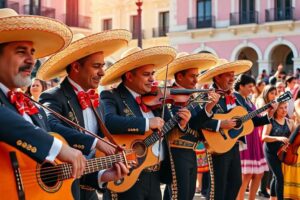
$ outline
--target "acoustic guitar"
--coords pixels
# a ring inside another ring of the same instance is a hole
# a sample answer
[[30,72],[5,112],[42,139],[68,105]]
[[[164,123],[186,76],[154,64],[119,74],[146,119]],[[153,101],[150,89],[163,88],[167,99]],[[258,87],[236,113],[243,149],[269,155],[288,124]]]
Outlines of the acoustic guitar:
[[[0,178],[2,182],[0,189],[1,199],[25,200],[56,200],[60,199],[69,200],[74,199],[71,190],[71,186],[74,180],[72,177],[72,164],[62,163],[57,160],[53,163],[46,162],[39,164],[25,154],[13,147],[2,142],[0,142],[0,160],[1,165]],[[87,160],[84,174],[88,174],[112,167],[114,163],[119,162],[125,163],[127,166],[136,162],[136,155],[131,151],[125,152],[121,152],[114,155],[91,159]],[[54,133],[55,137],[65,142],[61,136]]]
[[292,94],[290,92],[286,92],[279,97],[260,108],[249,113],[246,109],[241,106],[237,106],[228,113],[224,114],[214,114],[213,119],[220,120],[232,119],[236,119],[237,124],[235,128],[231,129],[222,129],[218,132],[209,131],[204,129],[202,129],[203,134],[205,138],[205,145],[207,149],[210,153],[223,153],[227,152],[232,148],[239,138],[247,135],[251,133],[254,129],[254,125],[251,119],[266,110],[270,107],[272,103],[278,103],[290,100],[292,98]]
[[[118,193],[120,192],[124,192],[131,188],[136,182],[142,170],[148,167],[155,165],[159,163],[159,153],[157,150],[159,145],[158,142],[161,138],[171,131],[179,122],[180,118],[176,113],[174,116],[165,123],[161,131],[162,132],[154,131],[148,131],[143,135],[121,134],[116,134],[112,136],[116,143],[125,149],[130,149],[134,150],[137,156],[138,163],[135,167],[131,168],[131,172],[120,180],[116,181],[108,182],[107,188],[113,191]],[[199,95],[189,103],[186,108],[190,110],[194,109],[198,105],[196,101],[200,98],[202,98],[202,95]]]

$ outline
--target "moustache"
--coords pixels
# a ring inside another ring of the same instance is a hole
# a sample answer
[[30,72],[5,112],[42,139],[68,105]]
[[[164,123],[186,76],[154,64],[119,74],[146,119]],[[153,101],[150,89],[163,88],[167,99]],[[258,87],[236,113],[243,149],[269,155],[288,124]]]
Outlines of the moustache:
[[32,69],[32,66],[30,65],[24,65],[26,66],[22,66],[19,68],[19,72],[27,71]]

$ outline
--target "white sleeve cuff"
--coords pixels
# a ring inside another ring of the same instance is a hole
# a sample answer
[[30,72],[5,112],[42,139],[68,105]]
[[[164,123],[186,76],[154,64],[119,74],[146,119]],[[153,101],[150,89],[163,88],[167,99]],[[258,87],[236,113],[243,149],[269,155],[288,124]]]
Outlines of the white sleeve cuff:
[[96,147],[96,143],[97,145],[98,139],[96,137],[92,145],[90,150],[94,150]]
[[51,147],[47,157],[45,159],[48,161],[53,162],[59,153],[61,149],[63,144],[62,145],[62,141],[54,137],[54,140]]
[[208,113],[206,109],[206,105],[205,108],[204,108],[206,113],[209,118],[212,117],[213,113],[213,112]]
[[218,123],[216,128],[216,132],[219,132],[221,121],[222,120],[218,120]]
[[102,176],[106,170],[100,170],[98,173],[98,185],[100,189],[102,189],[106,186],[104,186],[105,182],[102,182],[101,179]]
[[149,131],[149,119],[147,118],[144,119],[146,120],[145,127],[145,132]]

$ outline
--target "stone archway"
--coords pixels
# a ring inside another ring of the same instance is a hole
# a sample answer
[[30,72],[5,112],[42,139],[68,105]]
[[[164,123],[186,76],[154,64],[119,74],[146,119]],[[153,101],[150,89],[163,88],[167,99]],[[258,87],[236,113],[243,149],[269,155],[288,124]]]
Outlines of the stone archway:
[[252,69],[247,72],[250,76],[251,75],[256,78],[257,77],[259,72],[258,71],[258,65],[257,61],[258,59],[258,55],[256,51],[252,48],[250,47],[246,47],[242,49],[237,56],[237,59],[240,60],[250,60],[253,64]]
[[272,67],[271,70],[275,72],[277,70],[277,66],[280,64],[282,64],[284,68],[284,71],[288,74],[293,74],[293,56],[294,58],[293,52],[289,46],[285,45],[279,45],[275,47],[274,46],[273,50],[270,55],[271,67]]

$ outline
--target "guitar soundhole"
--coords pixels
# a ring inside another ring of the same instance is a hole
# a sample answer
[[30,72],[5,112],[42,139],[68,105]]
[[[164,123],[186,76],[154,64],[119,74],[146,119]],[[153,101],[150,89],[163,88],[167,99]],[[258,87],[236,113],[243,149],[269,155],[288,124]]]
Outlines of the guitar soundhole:
[[140,141],[137,141],[132,144],[132,149],[136,152],[137,156],[137,157],[141,158],[139,157],[144,157],[146,153],[146,147],[144,143]]
[[235,128],[237,129],[241,128],[242,124],[242,120],[238,117],[234,117],[233,119],[236,119],[236,124]]
[[43,163],[42,165],[38,165],[37,173],[38,181],[39,185],[45,190],[48,192],[56,192],[60,187],[62,183],[59,178],[59,174],[61,173],[61,170],[54,165],[50,163]]

